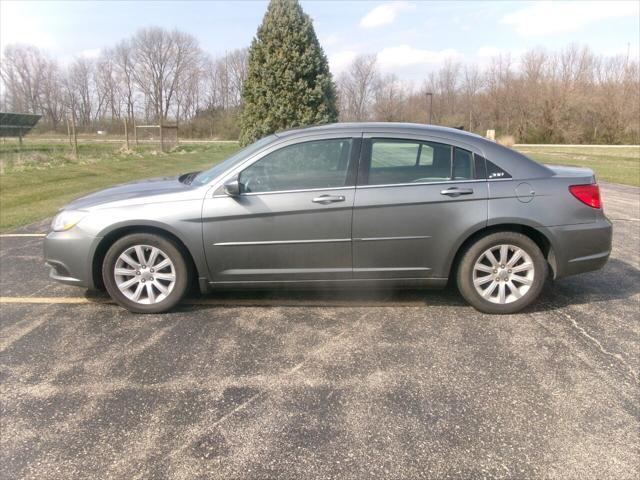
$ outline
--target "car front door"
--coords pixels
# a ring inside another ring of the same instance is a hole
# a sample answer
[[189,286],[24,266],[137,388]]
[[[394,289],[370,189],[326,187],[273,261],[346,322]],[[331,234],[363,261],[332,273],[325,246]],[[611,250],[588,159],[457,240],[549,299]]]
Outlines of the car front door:
[[362,163],[359,171],[353,217],[353,233],[354,279],[399,278],[413,279],[446,277],[451,259],[460,240],[479,226],[486,224],[488,211],[487,184],[484,173],[484,168],[476,168],[475,163],[480,157],[474,156],[471,146],[453,145],[443,139],[375,134],[364,134],[362,149]]
[[230,197],[219,188],[203,203],[203,238],[210,277],[213,282],[265,282],[348,279],[352,277],[351,227],[357,163],[361,138],[328,138],[323,137],[293,140],[269,150],[239,172],[238,179],[241,194]]

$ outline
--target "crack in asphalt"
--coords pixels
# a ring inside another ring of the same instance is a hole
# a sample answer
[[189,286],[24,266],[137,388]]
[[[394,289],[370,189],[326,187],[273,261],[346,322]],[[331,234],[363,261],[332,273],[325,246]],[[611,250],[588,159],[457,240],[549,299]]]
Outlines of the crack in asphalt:
[[572,316],[565,312],[559,311],[558,313],[564,317],[570,322],[574,329],[578,331],[581,335],[597,346],[601,353],[616,359],[627,368],[635,382],[640,384],[639,374],[627,362],[621,354],[607,350],[598,339],[594,337],[590,334],[581,326],[578,323]]

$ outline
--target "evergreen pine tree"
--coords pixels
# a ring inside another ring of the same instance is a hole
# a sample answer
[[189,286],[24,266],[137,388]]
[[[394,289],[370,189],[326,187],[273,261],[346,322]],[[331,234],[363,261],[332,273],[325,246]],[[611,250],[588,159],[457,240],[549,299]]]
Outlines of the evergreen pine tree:
[[249,50],[248,70],[242,91],[243,109],[241,117],[241,143],[245,145],[273,132],[294,127],[333,122],[337,121],[336,94],[327,59],[319,43],[310,18],[302,9],[297,0],[271,0],[266,13]]

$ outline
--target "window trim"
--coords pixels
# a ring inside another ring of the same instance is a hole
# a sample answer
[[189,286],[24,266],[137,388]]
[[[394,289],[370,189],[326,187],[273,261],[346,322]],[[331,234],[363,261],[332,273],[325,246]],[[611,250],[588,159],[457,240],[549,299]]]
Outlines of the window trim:
[[435,182],[421,182],[411,183],[389,184],[381,184],[371,185],[367,184],[363,185],[356,185],[356,189],[382,188],[391,187],[405,187],[418,186],[439,185],[448,184],[471,183],[483,183],[487,181],[486,179],[470,179],[466,180],[446,180]]
[[[349,186],[321,188],[298,189],[292,190],[264,191],[266,192],[251,192],[241,193],[240,196],[256,196],[261,195],[280,194],[291,193],[314,192],[333,191],[340,190],[353,189],[355,188],[354,184]],[[228,196],[223,194],[224,195],[217,195],[215,196]]]

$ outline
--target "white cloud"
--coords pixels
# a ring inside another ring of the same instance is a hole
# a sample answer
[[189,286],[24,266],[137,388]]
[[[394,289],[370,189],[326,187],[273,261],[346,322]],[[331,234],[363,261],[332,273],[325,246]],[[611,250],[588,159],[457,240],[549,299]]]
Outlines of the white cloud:
[[364,28],[372,28],[392,23],[395,19],[397,14],[401,11],[409,8],[409,4],[405,1],[396,1],[383,4],[376,7],[367,13],[360,21],[360,26]]
[[346,50],[335,53],[329,56],[329,62],[331,71],[334,75],[338,75],[347,68],[351,64],[358,54],[355,50]]
[[591,23],[610,18],[633,16],[637,17],[640,13],[640,1],[566,1],[558,2],[545,1],[534,3],[514,12],[505,15],[501,18],[500,23],[511,26],[521,36],[544,36],[565,33],[577,30]]
[[325,36],[321,36],[319,40],[324,49],[325,48],[334,46],[340,43],[342,39],[341,38],[338,34],[333,33]]
[[446,49],[439,51],[433,51],[415,48],[408,45],[401,45],[396,47],[389,47],[385,48],[378,53],[377,58],[379,66],[385,70],[404,67],[427,64],[436,64],[444,62],[447,59],[459,59],[463,56],[457,50],[451,49]]
[[501,48],[489,46],[483,46],[478,49],[477,54],[478,58],[489,58],[496,57],[510,52]]
[[94,59],[99,57],[101,52],[101,49],[97,48],[93,49],[88,49],[82,50],[79,54],[79,56],[85,58],[90,59]]

